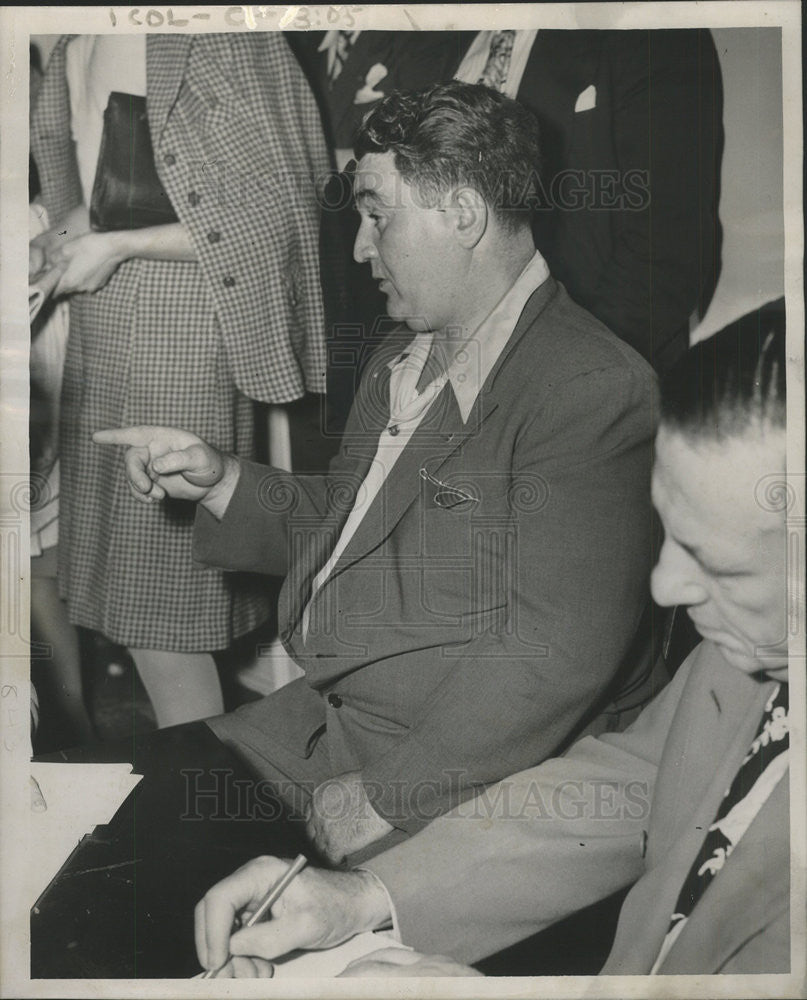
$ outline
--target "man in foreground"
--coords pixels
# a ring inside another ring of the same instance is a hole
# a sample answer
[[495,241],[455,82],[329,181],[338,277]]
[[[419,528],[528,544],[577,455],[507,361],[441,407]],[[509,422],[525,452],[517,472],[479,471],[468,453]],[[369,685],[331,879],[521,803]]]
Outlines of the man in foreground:
[[261,701],[208,722],[215,733],[275,787],[296,813],[307,814],[310,838],[331,863],[377,845],[383,837],[410,835],[485,785],[563,750],[616,696],[647,596],[652,544],[648,489],[657,396],[653,371],[638,355],[567,297],[535,250],[530,225],[538,147],[536,123],[526,109],[486,87],[454,83],[380,101],[357,138],[355,196],[361,219],[354,252],[380,283],[390,314],[410,328],[403,342],[382,344],[367,366],[338,457],[327,476],[292,475],[222,455],[191,433],[146,426],[97,433],[97,443],[130,445],[126,461],[133,495],[144,503],[172,496],[198,502],[194,554],[204,564],[287,576],[280,600],[280,636],[307,675]]
[[240,976],[242,967],[269,975],[265,961],[297,947],[321,948],[393,921],[403,943],[451,958],[394,950],[380,952],[348,968],[352,976],[475,975],[467,966],[632,883],[621,912],[616,938],[602,974],[782,973],[790,971],[790,899],[787,554],[786,513],[796,494],[786,480],[784,311],[780,302],[743,318],[690,351],[665,381],[651,492],[666,535],[652,579],[653,596],[662,606],[685,605],[703,639],[666,688],[625,732],[581,739],[566,755],[506,779],[353,873],[303,871],[263,924],[231,934],[234,920],[264,894],[286,866],[273,857],[256,859],[211,889],[196,910],[197,951],[204,967],[217,967],[230,955],[252,957],[227,968]]

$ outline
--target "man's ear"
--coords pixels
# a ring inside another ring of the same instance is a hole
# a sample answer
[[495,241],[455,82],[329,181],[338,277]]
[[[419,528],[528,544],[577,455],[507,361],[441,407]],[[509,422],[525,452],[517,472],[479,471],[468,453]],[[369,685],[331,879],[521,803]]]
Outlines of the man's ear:
[[468,186],[457,188],[452,197],[452,210],[454,222],[454,236],[464,249],[471,250],[477,245],[487,230],[489,219],[489,210],[484,198],[476,189]]

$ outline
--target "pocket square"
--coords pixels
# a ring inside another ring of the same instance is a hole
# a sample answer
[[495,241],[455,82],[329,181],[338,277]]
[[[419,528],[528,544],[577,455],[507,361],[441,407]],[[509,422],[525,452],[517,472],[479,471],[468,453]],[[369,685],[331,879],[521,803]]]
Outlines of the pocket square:
[[383,64],[377,63],[371,67],[366,76],[364,85],[357,92],[354,99],[354,104],[359,104],[370,103],[383,97],[384,93],[375,89],[376,85],[387,76],[388,72],[387,68]]
[[579,95],[576,101],[575,108],[575,114],[596,108],[596,87],[592,84],[583,90]]

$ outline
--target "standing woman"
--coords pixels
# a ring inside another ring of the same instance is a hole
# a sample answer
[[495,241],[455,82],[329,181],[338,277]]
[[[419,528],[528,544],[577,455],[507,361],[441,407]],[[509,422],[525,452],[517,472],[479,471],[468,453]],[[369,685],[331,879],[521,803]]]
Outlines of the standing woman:
[[[31,144],[40,174],[43,200],[55,225],[39,238],[50,259],[66,269],[55,294],[70,296],[70,323],[62,401],[62,494],[59,579],[72,621],[129,647],[162,727],[222,712],[222,696],[213,654],[268,618],[269,596],[257,581],[195,568],[191,555],[192,506],[180,503],[147,507],[132,502],[116,453],[92,445],[93,430],[142,422],[186,426],[223,449],[253,456],[253,399],[280,404],[324,389],[324,337],[318,255],[319,210],[314,186],[329,164],[316,105],[282,34],[261,32],[240,34],[65,36],[54,49],[35,110]],[[145,98],[155,168],[178,221],[143,228],[91,231],[89,213],[108,100],[112,91]]]

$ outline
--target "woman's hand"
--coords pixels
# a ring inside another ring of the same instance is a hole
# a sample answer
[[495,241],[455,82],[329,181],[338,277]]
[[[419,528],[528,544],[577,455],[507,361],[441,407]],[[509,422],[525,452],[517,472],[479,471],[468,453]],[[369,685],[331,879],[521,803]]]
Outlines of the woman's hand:
[[41,272],[58,266],[53,260],[62,246],[82,235],[90,231],[89,213],[85,205],[81,204],[76,206],[67,213],[54,225],[32,238],[29,243],[29,280],[35,279]]
[[53,247],[48,254],[48,264],[63,269],[63,274],[54,292],[55,296],[68,295],[77,292],[94,292],[105,286],[117,268],[128,257],[124,241],[120,239],[120,234],[112,232],[105,233],[87,232],[59,246]]

